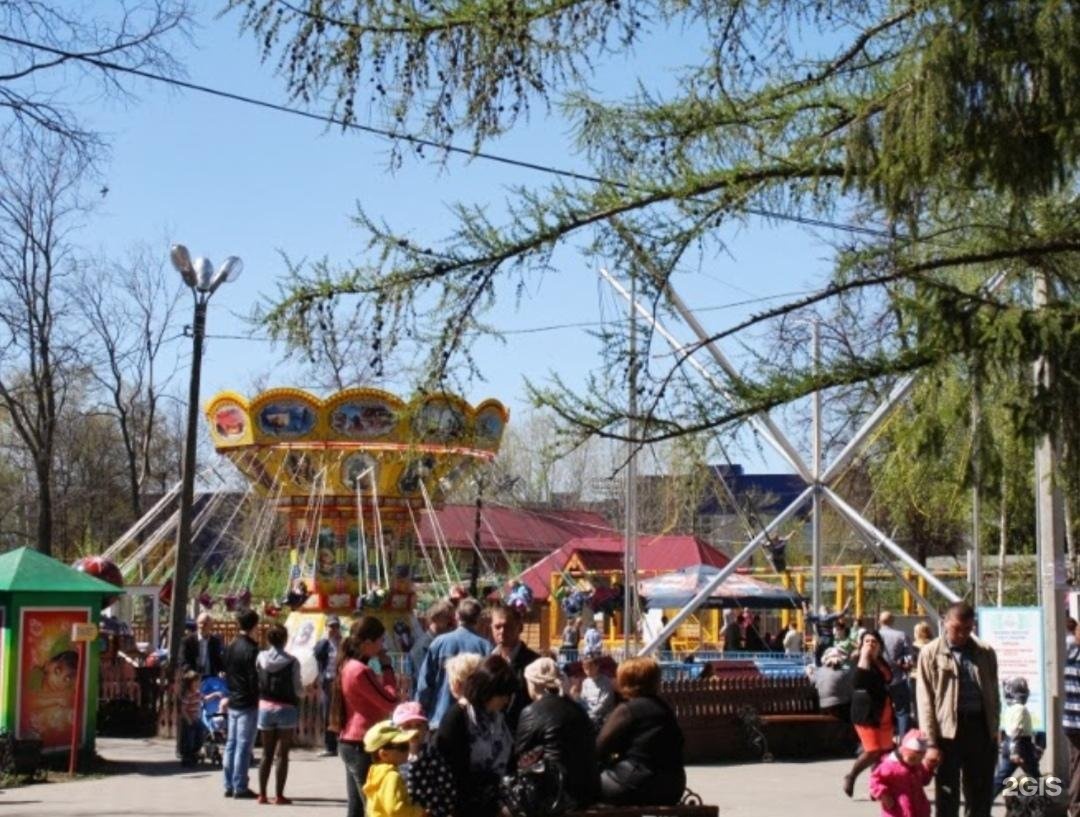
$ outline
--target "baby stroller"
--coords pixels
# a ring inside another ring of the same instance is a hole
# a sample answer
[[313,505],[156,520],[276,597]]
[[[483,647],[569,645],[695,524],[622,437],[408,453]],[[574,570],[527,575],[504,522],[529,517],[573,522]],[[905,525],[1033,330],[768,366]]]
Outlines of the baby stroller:
[[212,675],[201,682],[200,692],[203,697],[201,718],[204,730],[204,738],[200,756],[213,766],[222,766],[222,749],[227,739],[227,719],[222,707],[222,699],[228,695],[228,687],[224,679]]

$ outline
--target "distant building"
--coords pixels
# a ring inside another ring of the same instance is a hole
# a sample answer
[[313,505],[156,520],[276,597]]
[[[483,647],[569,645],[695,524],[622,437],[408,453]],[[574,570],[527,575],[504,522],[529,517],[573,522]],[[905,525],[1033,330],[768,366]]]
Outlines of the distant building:
[[[711,477],[703,492],[694,523],[694,532],[714,546],[727,553],[747,541],[745,518],[756,518],[760,524],[766,524],[795,500],[808,486],[798,474],[746,474],[741,464],[708,466]],[[806,521],[811,511],[808,503],[796,513],[795,519]],[[726,484],[742,512],[734,508],[720,479]]]

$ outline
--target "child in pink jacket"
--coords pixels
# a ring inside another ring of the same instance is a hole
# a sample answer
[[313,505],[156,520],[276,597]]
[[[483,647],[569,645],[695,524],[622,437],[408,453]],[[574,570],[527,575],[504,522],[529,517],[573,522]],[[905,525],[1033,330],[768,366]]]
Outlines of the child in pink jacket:
[[904,737],[899,747],[883,759],[871,774],[869,788],[871,796],[881,804],[881,817],[930,817],[931,809],[925,790],[932,777],[932,770],[923,763],[927,747],[926,737],[919,730],[912,729]]

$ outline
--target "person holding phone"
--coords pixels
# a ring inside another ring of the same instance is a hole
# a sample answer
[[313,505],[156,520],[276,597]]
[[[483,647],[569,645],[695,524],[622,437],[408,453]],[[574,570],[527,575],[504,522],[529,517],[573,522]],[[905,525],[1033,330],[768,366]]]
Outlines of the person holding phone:
[[[371,762],[371,757],[363,748],[364,735],[374,725],[389,718],[397,703],[397,683],[390,658],[384,646],[385,627],[377,618],[366,616],[352,623],[349,635],[343,644],[337,679],[339,712],[333,713],[341,724],[338,739],[338,753],[346,768],[347,817],[363,817],[365,809],[363,789]],[[377,674],[371,665],[377,661],[379,670]]]

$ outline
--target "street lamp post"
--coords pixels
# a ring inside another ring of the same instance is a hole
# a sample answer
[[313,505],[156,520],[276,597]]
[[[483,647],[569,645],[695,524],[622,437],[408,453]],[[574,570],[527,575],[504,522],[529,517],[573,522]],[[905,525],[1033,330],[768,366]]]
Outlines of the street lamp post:
[[229,256],[216,272],[208,259],[199,257],[193,263],[186,246],[178,244],[172,247],[170,255],[172,263],[192,292],[194,301],[194,320],[192,328],[193,356],[190,377],[185,448],[182,470],[179,524],[176,541],[168,648],[173,675],[177,675],[180,665],[180,650],[184,629],[191,564],[191,524],[192,520],[198,412],[201,366],[207,302],[220,285],[238,278],[243,266],[241,260],[234,256]]

